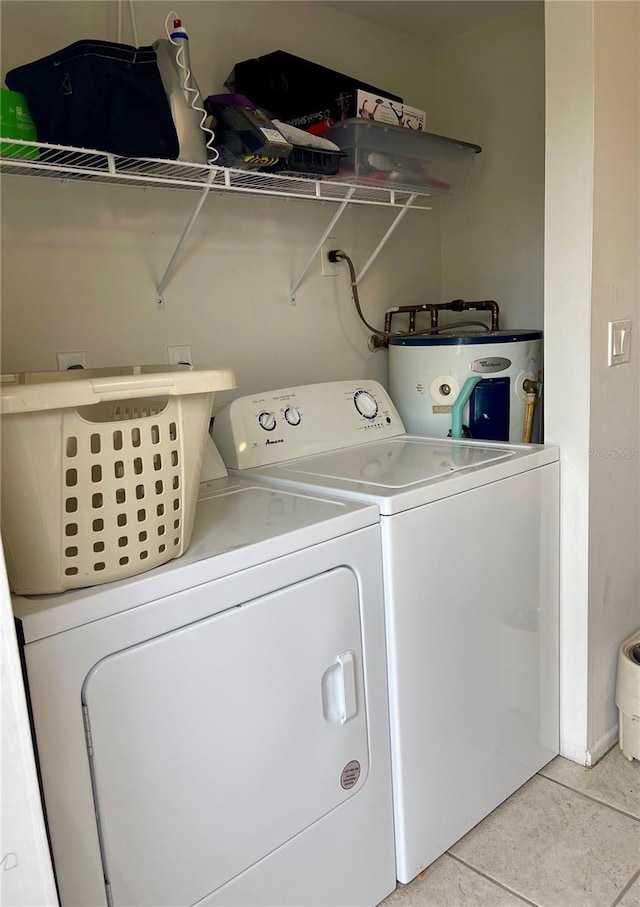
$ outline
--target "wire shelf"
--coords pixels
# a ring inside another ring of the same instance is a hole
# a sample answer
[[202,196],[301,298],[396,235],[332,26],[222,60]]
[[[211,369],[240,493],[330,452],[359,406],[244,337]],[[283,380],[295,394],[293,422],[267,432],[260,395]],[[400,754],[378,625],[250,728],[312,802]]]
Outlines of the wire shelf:
[[367,186],[330,179],[317,179],[251,171],[171,160],[123,157],[106,152],[16,139],[0,139],[0,173],[49,178],[63,181],[76,180],[150,188],[199,189],[312,200],[382,206],[405,207],[410,198],[430,198],[432,193],[392,187]]

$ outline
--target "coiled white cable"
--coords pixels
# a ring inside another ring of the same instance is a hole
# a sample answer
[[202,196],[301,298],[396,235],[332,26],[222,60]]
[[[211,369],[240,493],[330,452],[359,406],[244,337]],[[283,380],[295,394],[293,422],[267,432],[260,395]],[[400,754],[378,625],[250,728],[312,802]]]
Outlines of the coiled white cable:
[[134,41],[134,46],[138,49],[138,38],[136,22],[133,4],[133,0],[129,0],[129,6],[131,22],[132,29]]
[[169,21],[180,18],[176,12],[171,10],[165,20],[165,29],[169,42],[178,48],[176,55],[176,61],[184,74],[183,90],[190,93],[192,96],[189,105],[195,112],[202,114],[200,122],[200,128],[203,132],[208,133],[210,137],[207,141],[205,147],[210,154],[209,163],[213,164],[219,159],[219,152],[213,145],[215,138],[215,134],[212,129],[204,125],[208,115],[204,107],[196,103],[199,96],[199,91],[190,84],[191,76],[191,72],[188,66],[183,61],[184,50],[182,44],[172,39],[171,32],[169,28]]

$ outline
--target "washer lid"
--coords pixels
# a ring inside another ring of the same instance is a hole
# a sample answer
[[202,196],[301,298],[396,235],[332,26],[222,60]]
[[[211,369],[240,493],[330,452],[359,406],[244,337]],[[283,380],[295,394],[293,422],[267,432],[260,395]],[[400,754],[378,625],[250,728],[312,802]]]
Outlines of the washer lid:
[[164,597],[310,547],[379,522],[379,509],[371,504],[329,498],[330,492],[307,493],[261,486],[248,480],[232,477],[201,484],[191,544],[184,555],[152,570],[118,581],[63,593],[29,597],[13,596],[14,614],[22,620],[25,642],[30,642]]
[[558,459],[558,449],[539,445],[514,445],[430,439],[414,436],[405,436],[363,445],[314,457],[308,457],[252,471],[252,476],[270,483],[285,483],[290,486],[343,495],[377,503],[382,515],[390,515],[540,466]]
[[359,487],[363,484],[380,489],[382,493],[404,490],[438,479],[443,479],[458,471],[481,466],[514,456],[511,451],[497,451],[481,447],[453,446],[446,441],[426,444],[418,440],[407,440],[403,438],[366,446],[362,448],[353,448],[299,461],[288,466],[287,473],[309,477],[312,482],[315,478],[338,480],[342,483],[356,483]]

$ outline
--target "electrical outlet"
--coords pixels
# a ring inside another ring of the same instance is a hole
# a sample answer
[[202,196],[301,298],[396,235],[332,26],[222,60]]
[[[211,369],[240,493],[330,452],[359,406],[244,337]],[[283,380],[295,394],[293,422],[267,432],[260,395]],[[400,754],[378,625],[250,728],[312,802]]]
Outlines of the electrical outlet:
[[72,352],[60,352],[56,353],[57,365],[58,370],[65,370],[79,368],[86,368],[86,353],[83,351],[76,351]]
[[330,262],[328,258],[328,252],[339,248],[335,237],[328,237],[322,245],[321,248],[321,256],[322,276],[327,276],[336,277],[339,273],[339,263]]
[[192,360],[191,345],[171,345],[167,347],[167,360],[169,364],[192,364]]

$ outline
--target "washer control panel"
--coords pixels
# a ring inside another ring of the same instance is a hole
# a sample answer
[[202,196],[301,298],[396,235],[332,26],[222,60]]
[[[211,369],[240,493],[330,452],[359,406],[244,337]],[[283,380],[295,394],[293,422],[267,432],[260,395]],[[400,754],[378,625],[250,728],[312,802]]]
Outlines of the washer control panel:
[[212,437],[227,467],[240,469],[253,468],[360,444],[373,439],[395,437],[405,433],[403,424],[386,390],[376,381],[351,382],[341,381],[276,390],[239,398],[222,408],[214,419]]
[[375,419],[378,414],[378,403],[375,396],[369,390],[358,390],[354,395],[354,403],[357,410],[363,417],[371,420]]
[[277,422],[274,413],[266,411],[262,411],[258,416],[258,423],[263,430],[267,431],[271,431],[275,430]]

